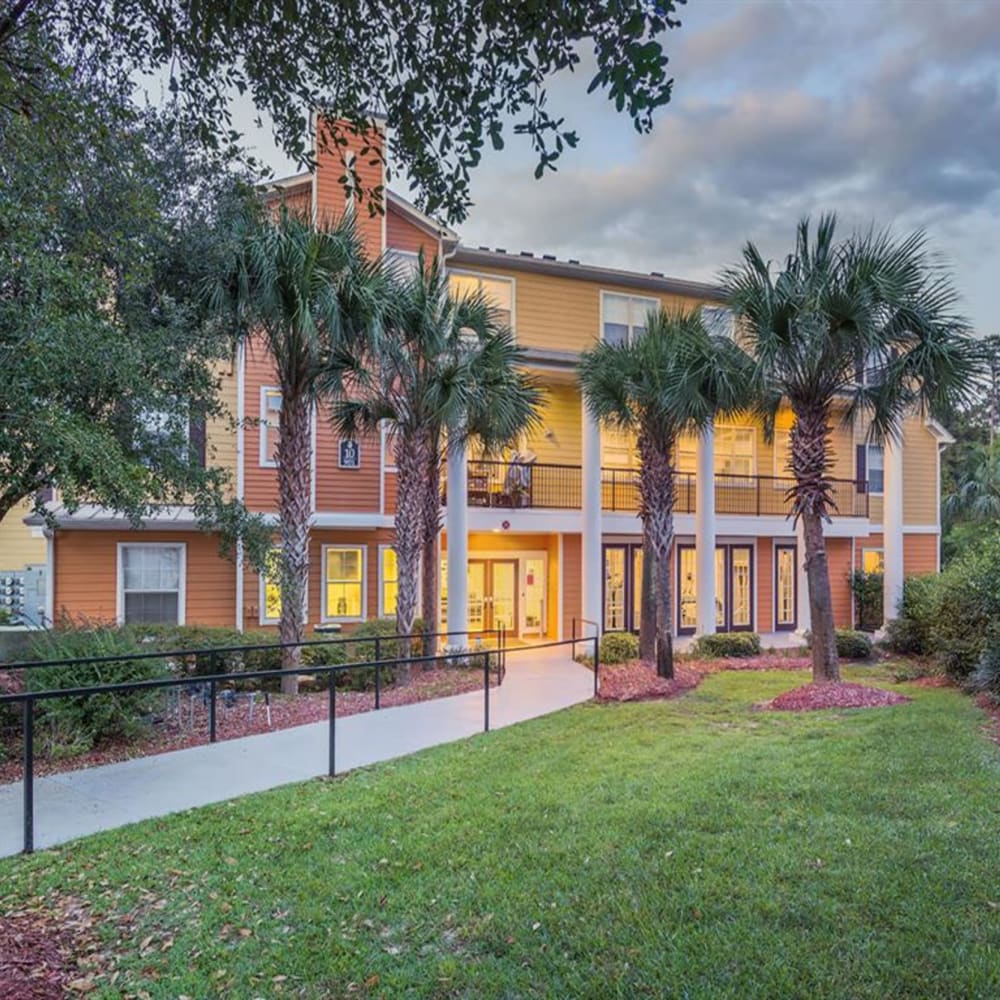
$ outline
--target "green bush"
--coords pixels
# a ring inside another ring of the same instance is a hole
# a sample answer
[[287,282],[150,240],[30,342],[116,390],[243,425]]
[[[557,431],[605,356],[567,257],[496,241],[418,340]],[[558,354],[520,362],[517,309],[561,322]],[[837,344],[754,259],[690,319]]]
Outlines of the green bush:
[[893,652],[904,655],[928,655],[934,651],[934,630],[940,614],[940,598],[943,587],[943,577],[931,575],[905,579],[898,617],[887,623],[885,645]]
[[[48,742],[48,751],[54,755],[66,755],[86,751],[102,739],[138,736],[147,717],[163,708],[165,689],[156,689],[37,701],[36,710],[39,736]],[[43,667],[25,670],[25,688],[29,691],[43,691],[157,679],[169,675],[171,669],[163,657],[125,659],[114,663],[72,663],[66,666]],[[127,631],[108,624],[85,627],[63,627],[37,633],[29,647],[28,659],[39,660],[79,659],[98,656],[125,656],[148,651]]]
[[608,632],[602,636],[599,645],[599,653],[601,664],[618,664],[637,659],[639,655],[639,641],[636,635],[626,632]]
[[1000,698],[1000,641],[996,641],[996,635],[983,651],[977,664],[976,669],[971,681],[971,685],[975,690],[989,693],[995,698]]
[[691,651],[695,656],[703,658],[744,658],[756,656],[761,653],[760,636],[754,632],[734,632],[702,635],[694,642]]
[[850,587],[855,600],[856,618],[856,628],[868,631],[873,631],[881,627],[883,620],[883,610],[884,578],[882,573],[868,573],[858,570],[851,573],[848,578]]
[[836,642],[838,656],[845,659],[866,659],[871,656],[873,649],[872,641],[869,635],[862,631],[847,629],[836,629]]

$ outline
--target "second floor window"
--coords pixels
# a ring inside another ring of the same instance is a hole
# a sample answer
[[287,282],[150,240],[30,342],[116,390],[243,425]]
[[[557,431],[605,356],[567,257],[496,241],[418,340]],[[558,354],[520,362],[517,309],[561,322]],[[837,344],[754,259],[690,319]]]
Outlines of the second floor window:
[[648,314],[660,308],[659,300],[646,297],[623,295],[604,292],[601,299],[602,323],[601,336],[605,343],[615,345],[629,343],[645,332]]
[[260,465],[267,467],[277,467],[277,450],[281,410],[282,406],[282,397],[279,389],[265,386],[261,390],[260,433]]
[[448,276],[449,291],[454,296],[460,298],[481,293],[494,311],[494,318],[497,323],[514,330],[514,285],[511,279],[459,272],[450,272]]
[[722,336],[732,339],[735,333],[735,319],[733,311],[725,307],[701,306],[701,312],[702,322],[709,333],[715,336]]
[[[756,431],[755,427],[716,426],[714,446],[715,454],[715,473],[719,475],[750,477],[755,474],[755,453]],[[678,440],[677,453],[677,471],[686,474],[694,474],[697,469],[697,438],[693,435],[684,435]]]
[[868,489],[871,494],[882,494],[884,490],[884,452],[881,446],[869,444],[866,449],[866,458]]

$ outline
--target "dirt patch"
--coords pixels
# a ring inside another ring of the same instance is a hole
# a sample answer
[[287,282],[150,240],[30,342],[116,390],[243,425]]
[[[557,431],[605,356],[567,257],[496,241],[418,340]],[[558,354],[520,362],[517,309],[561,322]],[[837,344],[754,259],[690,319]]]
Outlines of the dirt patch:
[[869,708],[890,706],[911,702],[910,698],[900,694],[865,685],[848,683],[829,683],[817,684],[811,683],[784,693],[761,707],[770,710],[793,711],[806,711],[835,708]]
[[[43,727],[36,728],[35,775],[40,776],[102,765],[202,745],[208,742],[208,709],[201,699],[182,694],[140,740],[107,741],[85,753],[63,758],[44,756]],[[271,694],[269,717],[263,694],[257,694],[251,718],[249,699],[240,695],[230,707],[221,695],[217,703],[217,737],[220,741],[271,732],[326,720],[328,716],[328,695],[325,690],[291,696]],[[414,672],[411,684],[405,687],[386,687],[381,691],[380,705],[386,708],[416,703],[483,689],[482,670],[437,669]],[[20,726],[3,735],[6,757],[0,760],[0,784],[22,780]],[[375,698],[373,691],[358,692],[337,689],[337,718],[374,710]],[[491,685],[496,683],[495,672],[491,672]]]
[[796,671],[812,669],[812,662],[809,657],[771,653],[766,653],[758,656],[742,658],[692,659],[684,661],[686,667],[699,673],[710,674],[726,671],[772,671],[777,670]]
[[36,908],[12,911],[0,916],[0,1000],[62,1000],[67,997],[82,996],[95,989],[111,972],[111,959],[102,951],[95,930],[96,923],[83,903],[73,898],[63,898],[54,903],[47,901]]
[[932,688],[955,687],[954,682],[947,675],[940,674],[918,677],[907,682],[919,687]]

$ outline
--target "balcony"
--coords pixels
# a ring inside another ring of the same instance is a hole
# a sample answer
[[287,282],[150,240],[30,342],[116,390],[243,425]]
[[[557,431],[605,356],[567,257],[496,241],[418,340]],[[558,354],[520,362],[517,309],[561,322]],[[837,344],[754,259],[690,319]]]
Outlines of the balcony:
[[[582,503],[582,470],[580,466],[539,463],[522,464],[497,461],[470,460],[468,464],[468,505],[479,508],[555,510],[578,510]],[[791,512],[788,491],[795,481],[785,477],[715,474],[715,502],[717,515],[786,516]],[[602,509],[610,513],[635,513],[638,508],[638,487],[636,469],[601,468]],[[837,479],[831,481],[836,516],[868,517],[868,494],[864,484],[851,480]],[[677,474],[676,514],[696,513],[694,474]]]

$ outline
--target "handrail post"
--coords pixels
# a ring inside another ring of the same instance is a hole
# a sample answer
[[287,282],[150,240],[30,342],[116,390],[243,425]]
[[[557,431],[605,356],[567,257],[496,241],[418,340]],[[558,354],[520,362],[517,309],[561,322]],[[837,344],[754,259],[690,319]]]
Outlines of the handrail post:
[[376,663],[375,670],[375,710],[380,710],[381,690],[381,649],[380,638],[376,636],[374,642],[374,651]]
[[490,728],[490,702],[489,679],[489,666],[490,654],[488,649],[484,651],[484,732],[489,732]]
[[216,682],[213,678],[209,683],[209,733],[210,743],[214,743],[217,741],[216,730]]
[[23,711],[23,854],[33,854],[34,844],[33,828],[34,824],[34,776],[33,772],[34,730],[34,700],[29,698],[22,703]]
[[599,651],[599,642],[600,640],[599,631],[594,637],[594,647],[593,662],[594,668],[593,672],[594,676],[594,698],[598,697],[599,691],[599,668],[600,664]]
[[335,737],[336,731],[335,727],[336,713],[336,695],[335,672],[332,668],[329,675],[328,695],[328,775],[334,778],[336,771]]
[[576,658],[576,645],[577,623],[575,615],[572,619],[572,625],[571,642],[572,656],[575,661]]

